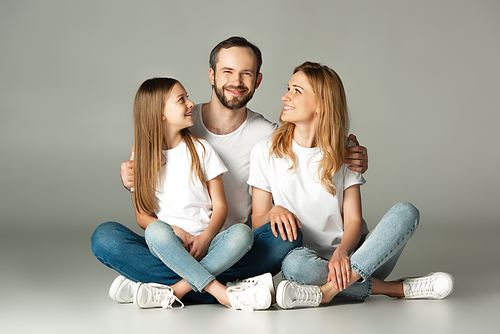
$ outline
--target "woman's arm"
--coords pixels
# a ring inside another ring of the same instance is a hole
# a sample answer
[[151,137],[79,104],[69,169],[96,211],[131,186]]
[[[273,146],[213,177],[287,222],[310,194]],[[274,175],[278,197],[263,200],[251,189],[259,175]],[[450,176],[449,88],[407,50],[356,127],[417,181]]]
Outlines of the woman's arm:
[[294,214],[287,209],[279,205],[273,207],[272,194],[257,187],[252,187],[252,223],[254,230],[269,222],[271,223],[272,232],[275,237],[279,237],[275,227],[277,226],[283,240],[287,240],[287,235],[290,242],[297,239],[297,228],[301,228],[300,221],[295,214]]
[[329,263],[329,270],[328,281],[332,281],[335,288],[341,291],[347,287],[347,283],[349,282],[351,270],[349,256],[352,253],[359,242],[362,234],[362,213],[361,202],[360,185],[354,185],[344,190],[343,209],[343,215],[344,233],[340,244],[335,251],[332,256]]
[[219,231],[223,225],[227,217],[228,209],[224,191],[224,187],[222,178],[222,174],[207,182],[207,186],[212,204],[212,213],[209,225],[200,235],[189,238],[187,244],[190,253],[195,259],[199,261],[206,255],[211,241]]

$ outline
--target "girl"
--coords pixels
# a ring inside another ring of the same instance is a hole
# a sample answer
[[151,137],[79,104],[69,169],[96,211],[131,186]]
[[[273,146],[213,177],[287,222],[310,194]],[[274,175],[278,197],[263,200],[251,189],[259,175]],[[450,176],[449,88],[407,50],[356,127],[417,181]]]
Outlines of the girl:
[[227,207],[223,185],[222,176],[227,170],[217,154],[209,143],[193,136],[186,127],[193,126],[192,109],[194,104],[188,99],[186,91],[177,80],[168,78],[153,78],[145,81],[138,90],[134,102],[135,149],[134,154],[134,185],[133,199],[138,225],[145,230],[145,239],[151,252],[182,279],[172,286],[139,283],[135,286],[134,303],[141,308],[158,307],[171,308],[176,301],[183,307],[180,299],[191,290],[208,292],[222,304],[235,309],[263,309],[270,306],[270,290],[261,284],[248,289],[240,287],[227,288],[216,280],[215,276],[232,266],[252,247],[253,234],[250,228],[242,223],[236,225],[218,234],[227,216]]
[[365,181],[361,174],[351,171],[344,162],[348,145],[348,130],[349,120],[343,84],[337,74],[329,68],[316,63],[306,62],[295,69],[288,86],[288,91],[282,98],[284,105],[280,118],[282,126],[267,140],[260,142],[252,152],[250,174],[248,182],[252,187],[253,203],[253,227],[257,228],[270,221],[274,233],[294,237],[298,229],[302,228],[305,248],[298,248],[290,252],[283,262],[282,271],[284,279],[279,285],[277,291],[277,302],[283,308],[317,306],[321,303],[328,303],[337,295],[341,294],[363,300],[371,294],[383,294],[394,297],[423,298],[443,298],[451,292],[453,287],[453,278],[447,273],[435,273],[421,278],[390,282],[383,281],[392,270],[406,243],[418,226],[419,216],[417,209],[408,203],[400,203],[394,206],[370,234],[364,239],[361,205],[360,187]]

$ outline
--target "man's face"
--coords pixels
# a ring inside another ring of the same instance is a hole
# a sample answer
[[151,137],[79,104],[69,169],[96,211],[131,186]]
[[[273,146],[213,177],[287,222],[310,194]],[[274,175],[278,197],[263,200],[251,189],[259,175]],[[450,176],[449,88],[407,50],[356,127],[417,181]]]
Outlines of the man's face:
[[255,90],[261,82],[262,74],[257,75],[257,65],[256,58],[253,52],[250,48],[242,47],[233,47],[228,49],[221,49],[218,54],[215,72],[210,68],[210,79],[216,95],[223,106],[231,110],[237,110],[245,106],[252,98]]

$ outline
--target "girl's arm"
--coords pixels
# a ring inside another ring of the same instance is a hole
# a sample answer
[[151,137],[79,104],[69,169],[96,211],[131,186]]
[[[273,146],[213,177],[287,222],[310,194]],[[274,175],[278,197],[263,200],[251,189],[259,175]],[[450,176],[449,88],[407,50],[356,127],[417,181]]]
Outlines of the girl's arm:
[[329,264],[329,270],[328,281],[332,281],[335,288],[341,291],[347,287],[347,283],[349,282],[351,270],[349,256],[352,253],[359,242],[362,234],[362,211],[361,204],[360,185],[354,185],[344,190],[343,209],[343,213],[344,233],[340,244],[333,254]]
[[206,255],[211,241],[219,231],[223,225],[227,217],[228,209],[224,191],[224,187],[222,178],[222,174],[207,182],[207,186],[212,204],[212,213],[209,225],[204,232],[197,236],[192,237],[188,240],[187,244],[190,253],[195,259],[199,261]]
[[252,223],[254,230],[269,222],[271,223],[272,232],[275,237],[279,237],[276,228],[278,225],[278,229],[283,240],[287,240],[287,235],[290,242],[297,239],[297,228],[301,228],[300,221],[295,214],[294,214],[287,209],[279,205],[273,207],[272,194],[257,187],[252,187]]

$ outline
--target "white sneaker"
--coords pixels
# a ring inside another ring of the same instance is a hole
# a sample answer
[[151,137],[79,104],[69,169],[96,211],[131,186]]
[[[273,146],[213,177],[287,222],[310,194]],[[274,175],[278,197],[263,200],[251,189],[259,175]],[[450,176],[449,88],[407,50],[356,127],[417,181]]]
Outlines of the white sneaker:
[[278,305],[283,309],[287,309],[303,307],[316,307],[320,305],[322,298],[322,292],[318,286],[308,285],[303,285],[292,281],[282,280],[278,286],[276,296]]
[[242,280],[237,280],[234,282],[227,282],[225,286],[230,287],[241,286],[247,288],[258,284],[262,284],[268,287],[271,294],[271,304],[274,304],[276,301],[276,295],[272,276],[269,272],[261,275],[249,278]]
[[247,287],[241,286],[235,286],[227,288],[226,292],[229,298],[231,305],[231,309],[240,309],[244,311],[262,310],[270,307],[271,303],[271,294],[269,289],[266,285],[262,284],[258,284],[251,286]]
[[111,299],[120,303],[133,303],[133,298],[134,292],[136,288],[137,283],[130,280],[121,275],[113,281],[109,290],[109,295]]
[[442,272],[435,272],[422,277],[402,279],[405,298],[410,299],[442,299],[452,293],[454,288],[454,279],[452,275]]
[[167,285],[163,285],[155,283],[138,283],[136,290],[134,294],[134,304],[141,308],[156,308],[161,307],[165,309],[170,309],[174,308],[173,305],[176,301],[182,306],[175,308],[183,308],[184,304],[173,294],[173,289]]

